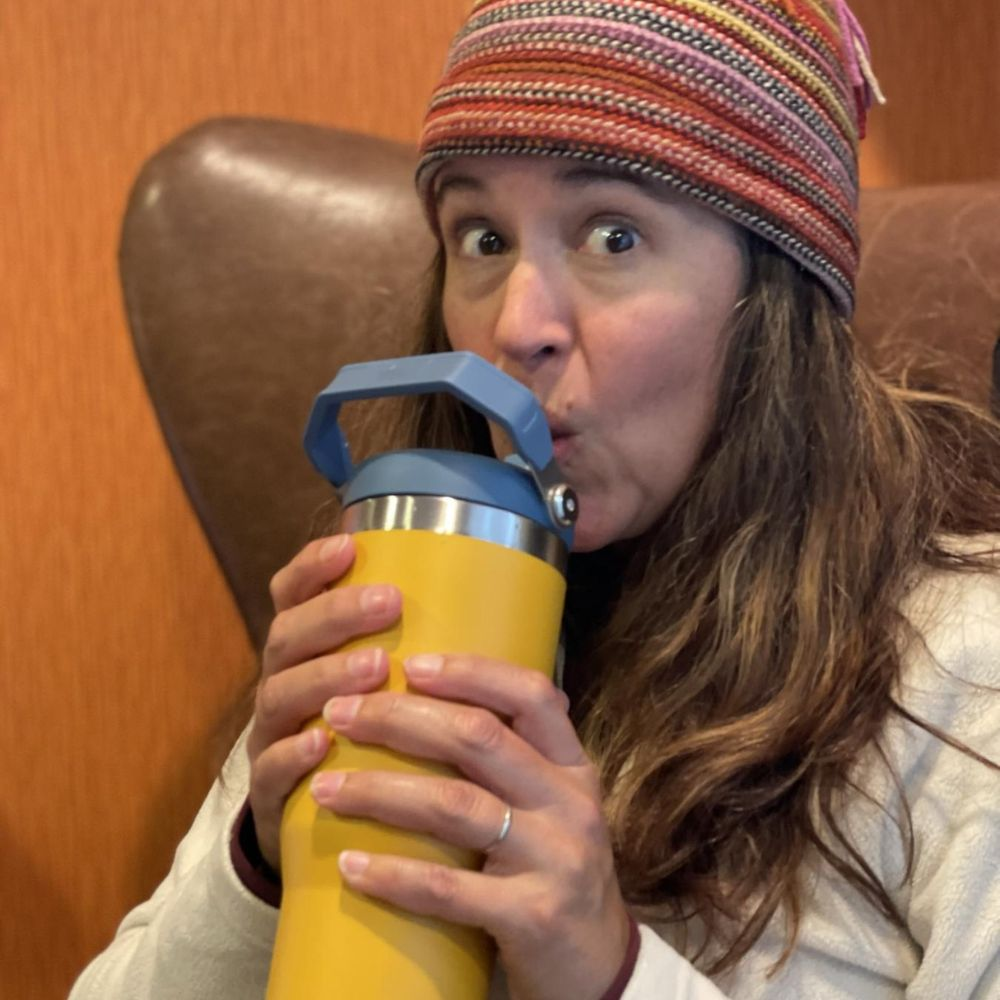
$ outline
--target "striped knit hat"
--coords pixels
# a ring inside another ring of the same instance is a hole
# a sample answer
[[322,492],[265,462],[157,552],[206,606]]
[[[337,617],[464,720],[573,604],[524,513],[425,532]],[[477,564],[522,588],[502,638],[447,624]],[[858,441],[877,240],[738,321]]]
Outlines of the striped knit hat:
[[857,210],[857,147],[873,97],[883,100],[871,70],[865,34],[843,0],[478,0],[455,41],[425,122],[416,184],[429,207],[433,177],[442,163],[455,156],[521,154],[565,156],[620,168],[667,183],[771,241],[821,280],[845,317],[852,315],[858,255]]

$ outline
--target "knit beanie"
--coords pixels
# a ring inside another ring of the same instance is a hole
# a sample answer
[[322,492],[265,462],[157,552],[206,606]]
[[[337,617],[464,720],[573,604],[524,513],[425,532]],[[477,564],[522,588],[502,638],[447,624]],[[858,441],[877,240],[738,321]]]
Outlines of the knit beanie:
[[821,281],[844,316],[852,315],[859,254],[857,226],[858,173],[857,148],[873,98],[881,99],[863,30],[843,0],[477,0],[451,47],[444,74],[431,99],[421,141],[416,186],[431,212],[433,175],[451,157],[475,155],[547,155],[602,164],[671,186],[772,242]]

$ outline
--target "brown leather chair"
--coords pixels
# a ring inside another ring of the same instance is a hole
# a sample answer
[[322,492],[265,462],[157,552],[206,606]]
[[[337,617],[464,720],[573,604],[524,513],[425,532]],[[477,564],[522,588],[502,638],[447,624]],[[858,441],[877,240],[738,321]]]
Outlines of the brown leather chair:
[[[227,119],[204,123],[172,141],[146,164],[133,189],[124,222],[119,259],[126,306],[139,360],[173,458],[235,597],[253,642],[260,647],[271,619],[268,579],[309,537],[314,516],[331,494],[302,454],[301,435],[314,396],[344,363],[405,353],[411,340],[434,247],[412,189],[414,150],[398,144],[325,128],[271,120]],[[908,355],[911,344],[929,345],[951,362],[961,358],[974,373],[968,393],[984,403],[990,394],[990,356],[1000,324],[1000,183],[865,192],[862,204],[864,251],[857,322],[860,338],[887,362]]]

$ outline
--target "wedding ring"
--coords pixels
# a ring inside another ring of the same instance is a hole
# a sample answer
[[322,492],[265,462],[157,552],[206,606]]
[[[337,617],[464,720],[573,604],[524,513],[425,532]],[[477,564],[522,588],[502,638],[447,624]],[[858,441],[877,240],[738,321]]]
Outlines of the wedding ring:
[[510,831],[512,823],[512,807],[507,805],[505,811],[499,830],[496,836],[483,850],[484,853],[489,853],[505,841]]

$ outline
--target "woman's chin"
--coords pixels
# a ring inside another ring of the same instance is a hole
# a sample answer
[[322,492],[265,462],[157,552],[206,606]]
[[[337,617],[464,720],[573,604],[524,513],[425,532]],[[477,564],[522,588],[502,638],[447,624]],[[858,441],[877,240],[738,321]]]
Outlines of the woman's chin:
[[656,521],[651,511],[628,503],[629,496],[615,496],[610,502],[600,503],[602,496],[580,496],[580,515],[574,529],[572,551],[578,553],[593,552],[616,543],[638,538],[651,528]]
[[574,529],[572,551],[578,553],[584,553],[598,550],[618,540],[621,536],[616,534],[610,525],[601,523],[598,519],[582,514]]

